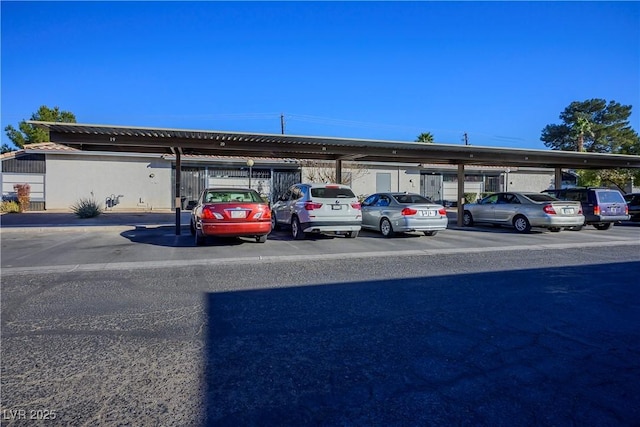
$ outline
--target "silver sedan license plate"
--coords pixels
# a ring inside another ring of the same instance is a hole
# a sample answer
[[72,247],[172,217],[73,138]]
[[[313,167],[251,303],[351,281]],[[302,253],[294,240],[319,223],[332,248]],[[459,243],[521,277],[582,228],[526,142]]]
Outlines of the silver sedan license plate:
[[563,211],[564,214],[574,214],[575,212],[574,208],[564,208]]
[[335,210],[340,210],[342,209],[342,205],[332,205],[332,209]]
[[421,216],[425,216],[430,217],[436,216],[436,211],[430,210],[423,210],[419,212],[421,212]]

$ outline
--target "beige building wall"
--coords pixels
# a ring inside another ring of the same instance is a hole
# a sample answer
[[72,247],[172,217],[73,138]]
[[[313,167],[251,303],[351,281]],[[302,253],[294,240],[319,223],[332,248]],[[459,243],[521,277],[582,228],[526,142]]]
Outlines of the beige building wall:
[[397,191],[406,192],[420,193],[420,175],[419,170],[407,170],[406,167],[398,166],[364,165],[365,169],[365,173],[355,174],[352,184],[352,189],[356,195],[366,196],[385,189],[377,187],[382,183],[388,182],[390,186],[389,190],[395,192]]
[[[377,192],[377,182],[388,182],[390,185],[390,191],[403,191],[420,193],[420,175],[419,170],[407,170],[406,167],[398,166],[343,162],[343,178],[351,177],[350,185],[354,193],[358,196],[366,196]],[[331,162],[307,162],[302,164],[302,178],[303,182],[327,182],[335,179],[335,163]]]
[[[46,209],[67,210],[82,198],[91,198],[97,201],[103,208],[111,210],[130,210],[135,209],[146,210],[171,209],[171,163],[158,157],[141,157],[105,155],[60,155],[48,154],[46,160]],[[112,200],[119,202],[112,206],[108,203]]]
[[541,171],[533,171],[524,169],[520,169],[516,172],[505,173],[504,175],[506,183],[505,186],[505,190],[517,192],[540,192],[544,190],[554,188],[555,173],[552,169]]

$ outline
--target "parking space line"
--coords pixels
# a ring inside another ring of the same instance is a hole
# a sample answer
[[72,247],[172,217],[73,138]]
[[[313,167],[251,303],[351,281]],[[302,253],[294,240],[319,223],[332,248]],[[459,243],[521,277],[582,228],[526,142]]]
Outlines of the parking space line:
[[447,248],[357,252],[347,253],[284,255],[267,255],[244,257],[180,260],[147,261],[129,262],[99,263],[64,265],[25,267],[9,267],[1,269],[3,276],[25,274],[59,273],[143,269],[172,268],[190,266],[209,266],[246,263],[248,264],[290,262],[318,260],[352,259],[385,257],[428,256],[509,251],[555,250],[574,249],[593,247],[634,246],[640,246],[640,242],[633,240],[620,240],[616,241],[586,243],[582,242],[572,243],[547,243],[531,245],[519,245],[473,248]]

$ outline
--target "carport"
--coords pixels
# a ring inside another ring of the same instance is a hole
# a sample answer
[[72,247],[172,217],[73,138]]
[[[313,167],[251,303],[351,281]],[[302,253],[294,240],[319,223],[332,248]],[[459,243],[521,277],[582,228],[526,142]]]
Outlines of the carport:
[[[431,143],[426,143],[275,134],[122,126],[32,121],[26,122],[48,130],[52,142],[87,151],[125,152],[171,154],[176,156],[176,171],[181,171],[181,155],[221,155],[225,156],[287,158],[335,161],[337,180],[342,179],[342,161],[413,163],[417,166],[424,164],[442,164],[457,165],[458,189],[457,193],[458,209],[458,224],[461,225],[464,193],[465,165],[555,168],[556,186],[561,182],[562,168],[592,169],[640,168],[640,156],[543,150],[503,148]],[[175,191],[176,201],[176,234],[180,234],[180,186],[180,173],[176,173]]]

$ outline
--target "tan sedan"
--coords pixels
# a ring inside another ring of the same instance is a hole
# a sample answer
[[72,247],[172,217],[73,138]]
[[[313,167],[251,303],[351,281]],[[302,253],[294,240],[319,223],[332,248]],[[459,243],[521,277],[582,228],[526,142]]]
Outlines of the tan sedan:
[[584,224],[585,218],[582,211],[581,203],[576,201],[562,201],[549,195],[538,193],[522,193],[509,192],[492,194],[475,203],[465,204],[463,214],[463,224],[470,227],[476,223],[483,223],[512,226],[519,232],[525,233],[530,231],[532,227],[541,227],[557,233],[564,228],[580,228]]

